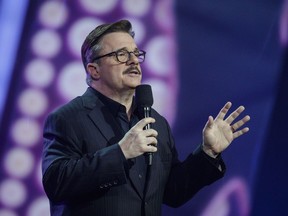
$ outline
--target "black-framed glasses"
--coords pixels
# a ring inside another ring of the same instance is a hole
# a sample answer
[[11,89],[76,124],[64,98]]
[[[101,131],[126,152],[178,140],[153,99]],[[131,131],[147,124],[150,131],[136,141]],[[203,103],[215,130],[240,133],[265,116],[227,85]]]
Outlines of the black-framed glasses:
[[145,58],[145,56],[146,52],[142,50],[129,51],[125,49],[121,49],[110,53],[104,54],[106,55],[99,56],[93,59],[93,61],[95,61],[99,59],[104,57],[108,57],[115,56],[117,61],[121,63],[125,63],[129,61],[131,58],[131,54],[133,53],[137,58],[139,63],[140,63],[144,62]]

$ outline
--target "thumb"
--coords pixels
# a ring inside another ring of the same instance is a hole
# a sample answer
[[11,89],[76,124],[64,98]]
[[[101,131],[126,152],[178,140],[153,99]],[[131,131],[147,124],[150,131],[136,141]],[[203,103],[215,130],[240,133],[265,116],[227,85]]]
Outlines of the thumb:
[[204,127],[204,130],[208,128],[212,128],[213,123],[214,119],[212,116],[209,116],[207,121]]
[[139,121],[133,128],[136,130],[143,130],[143,129],[147,124],[151,123],[155,123],[155,119],[151,117],[146,117],[148,118],[144,118]]

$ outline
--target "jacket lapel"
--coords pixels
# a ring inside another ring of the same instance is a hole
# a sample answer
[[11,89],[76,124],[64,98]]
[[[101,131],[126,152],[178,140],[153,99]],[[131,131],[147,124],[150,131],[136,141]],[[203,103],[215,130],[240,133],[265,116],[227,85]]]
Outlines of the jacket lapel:
[[[82,95],[83,106],[91,110],[88,115],[93,122],[95,126],[102,134],[106,138],[108,145],[112,145],[119,142],[124,136],[123,131],[117,122],[115,118],[99,99],[93,91],[95,91],[89,87],[86,92]],[[143,187],[142,187],[139,179],[139,175],[136,170],[132,168],[128,170],[129,174],[129,178],[132,185],[140,197],[143,198]]]
[[95,108],[88,114],[90,118],[98,129],[107,140],[109,144],[107,145],[111,145],[117,143],[123,136],[122,130],[116,121],[116,120],[113,116],[108,110],[103,107],[102,108],[100,112],[99,109]]
[[99,99],[95,93],[93,92],[94,90],[89,87],[82,97],[83,105],[86,108],[91,110],[88,114],[89,118],[91,119],[95,126],[102,134],[106,139],[108,141],[108,145],[111,145],[117,143],[123,136],[121,129],[119,125],[114,117]]

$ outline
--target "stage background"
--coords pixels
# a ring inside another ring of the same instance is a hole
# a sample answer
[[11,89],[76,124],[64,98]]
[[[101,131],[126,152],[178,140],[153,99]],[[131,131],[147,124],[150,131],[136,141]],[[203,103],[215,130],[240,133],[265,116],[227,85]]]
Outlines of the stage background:
[[201,143],[202,129],[209,115],[215,116],[221,107],[228,101],[233,102],[233,108],[244,104],[246,111],[251,117],[249,133],[235,141],[232,146],[222,154],[227,166],[227,172],[224,178],[199,192],[195,197],[180,208],[174,209],[163,205],[163,215],[206,216],[288,215],[287,201],[288,187],[287,167],[288,137],[287,132],[288,112],[288,55],[284,45],[280,43],[279,30],[281,17],[287,18],[281,29],[288,29],[288,10],[283,13],[283,2],[279,0],[220,0],[183,0],[179,1],[165,0],[74,0],[70,1],[58,0],[35,1],[21,0],[1,0],[0,5],[0,130],[0,152],[1,156],[0,181],[0,216],[42,216],[49,215],[49,205],[41,184],[41,174],[40,167],[42,144],[42,126],[47,113],[76,96],[82,94],[86,89],[84,69],[80,60],[80,46],[86,35],[97,25],[103,22],[110,22],[124,18],[131,20],[136,34],[136,41],[139,47],[147,51],[147,59],[142,68],[144,73],[143,82],[151,84],[155,100],[154,107],[167,118],[172,127],[180,158],[184,159]]

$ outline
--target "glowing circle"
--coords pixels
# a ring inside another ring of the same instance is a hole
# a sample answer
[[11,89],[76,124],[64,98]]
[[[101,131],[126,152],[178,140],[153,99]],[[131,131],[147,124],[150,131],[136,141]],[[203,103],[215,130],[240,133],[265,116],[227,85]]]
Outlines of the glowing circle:
[[27,192],[24,184],[17,180],[13,179],[5,179],[0,185],[0,202],[5,206],[11,208],[15,208],[21,206],[25,201],[27,196]]
[[14,122],[11,128],[11,132],[13,140],[19,145],[27,147],[29,147],[33,146],[37,144],[37,142],[41,136],[42,132],[41,128],[39,124],[39,123],[32,119],[26,118],[21,118]]
[[85,81],[86,79],[86,75],[85,70],[82,63],[80,62],[72,62],[68,64],[67,64],[60,72],[57,83],[59,92],[65,99],[70,100],[77,96],[81,95],[86,90],[87,86],[87,85]]
[[50,209],[48,197],[47,199],[46,196],[41,196],[33,201],[31,205],[29,207],[27,213],[27,215],[32,216],[50,216]]
[[64,3],[60,1],[48,1],[42,5],[39,12],[39,19],[42,24],[48,27],[53,28],[58,28],[62,26],[66,21],[68,16],[68,11],[66,6],[65,3]]
[[25,71],[25,78],[28,83],[33,86],[42,88],[46,87],[51,84],[55,74],[55,70],[51,62],[41,59],[34,59],[26,66]]
[[0,212],[0,216],[18,216],[15,212],[11,211],[12,210],[1,209]]
[[157,36],[159,37],[152,38],[147,44],[146,49],[147,53],[145,61],[147,66],[151,71],[157,75],[167,75],[171,72],[171,68],[173,68],[173,63],[174,61],[172,55],[174,51],[173,50],[173,44],[172,40],[167,37],[163,36]]
[[155,6],[154,9],[154,15],[156,23],[163,29],[166,31],[170,32],[171,34],[175,33],[173,32],[174,22],[174,18],[173,11],[171,10],[173,2],[170,0],[166,0],[168,1],[158,1]]
[[146,14],[149,10],[151,6],[151,0],[123,0],[123,4],[122,6],[124,11],[128,14],[134,16],[142,16]]
[[36,55],[38,55],[42,57],[50,58],[53,57],[58,54],[62,44],[60,36],[55,32],[51,30],[41,30],[35,35],[34,36],[32,40],[32,49]]
[[169,98],[170,100],[171,96],[169,92],[169,87],[165,82],[158,79],[151,79],[147,80],[143,80],[143,83],[151,84],[153,93],[154,101],[153,108],[155,108],[158,112],[163,114],[166,118],[168,108],[166,107],[170,107],[170,103]]
[[48,106],[48,99],[46,95],[42,91],[35,89],[34,89],[30,88],[32,89],[27,89],[22,92],[19,97],[18,101],[18,105],[21,112],[27,116],[38,117],[44,113]]
[[101,20],[90,18],[82,18],[75,22],[68,31],[67,37],[69,47],[74,55],[78,57],[82,56],[81,55],[81,47],[87,35],[97,26],[103,23]]
[[83,8],[88,12],[98,14],[102,14],[107,13],[113,10],[113,9],[116,5],[118,1],[119,0],[104,0],[106,1],[100,0],[80,0],[80,2]]
[[133,18],[124,18],[130,21],[133,27],[133,31],[135,32],[135,37],[134,37],[136,44],[138,44],[139,45],[144,39],[146,35],[146,31],[145,27],[143,23],[137,19]]
[[14,177],[20,178],[24,178],[28,176],[31,172],[34,166],[34,159],[32,154],[30,151],[20,148],[15,148],[11,150],[10,150],[6,156],[5,157],[4,164],[5,170],[6,168],[7,173]]
[[41,159],[38,163],[38,165],[36,167],[35,173],[36,181],[38,184],[41,190],[43,190],[44,193],[44,190],[42,182],[42,161]]

